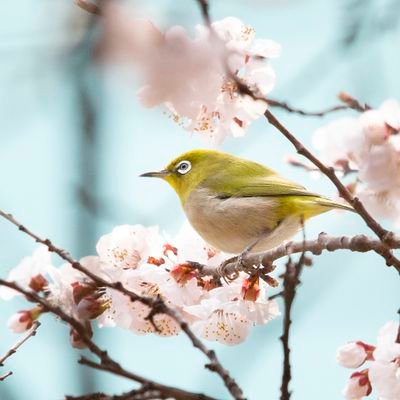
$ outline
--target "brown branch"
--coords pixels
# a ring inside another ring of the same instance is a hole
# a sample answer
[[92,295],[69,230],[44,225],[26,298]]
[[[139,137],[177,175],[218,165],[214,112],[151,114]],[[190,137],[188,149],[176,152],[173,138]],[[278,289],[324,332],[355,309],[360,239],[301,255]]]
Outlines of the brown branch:
[[[157,384],[153,382],[148,382],[144,381],[140,383],[142,383],[144,388],[148,391],[154,391],[161,392],[163,396],[167,396],[161,398],[170,398],[186,400],[215,400],[215,398],[210,397],[203,394],[192,393],[184,390],[173,387],[162,385]],[[129,374],[121,375],[127,371],[118,371],[105,364],[97,363],[90,360],[82,356],[78,363],[85,365],[98,370],[104,371],[131,379]]]
[[92,14],[100,16],[102,15],[101,7],[98,6],[98,5],[93,2],[85,0],[76,0],[75,2],[78,7],[91,14]]
[[3,381],[9,377],[9,376],[13,375],[13,372],[12,371],[8,371],[8,372],[0,376],[0,382]]
[[361,217],[367,225],[380,239],[387,247],[379,254],[385,259],[388,266],[394,266],[400,274],[400,260],[395,257],[390,250],[389,245],[393,241],[394,233],[383,228],[370,214],[365,208],[358,198],[353,196],[347,188],[342,183],[335,173],[334,169],[329,167],[324,164],[307,149],[288,129],[284,127],[274,115],[267,109],[265,112],[265,116],[270,124],[274,126],[278,130],[293,144],[299,154],[305,157],[318,167],[319,170],[329,178],[338,190],[340,195],[348,202]]
[[[25,335],[24,337],[23,337],[18,341],[1,357],[0,358],[0,367],[4,366],[4,362],[10,357],[17,352],[17,351],[27,340],[36,335],[36,333],[40,325],[40,321],[35,321],[32,326]],[[11,370],[5,374],[1,376],[0,377],[0,381],[1,381],[5,380],[8,376],[12,375],[12,374]]]
[[[205,395],[189,392],[159,383],[126,370],[110,357],[107,352],[98,347],[88,335],[84,326],[77,320],[65,312],[59,307],[53,305],[33,291],[27,290],[21,287],[14,282],[10,282],[0,279],[0,285],[5,286],[17,291],[26,296],[28,300],[38,303],[47,311],[57,316],[77,331],[82,340],[91,352],[99,358],[100,364],[89,361],[80,363],[90,366],[91,363],[102,367],[96,368],[114,373],[114,374],[153,388],[169,395],[172,393],[180,393],[181,397],[173,397],[180,400],[188,399],[189,400],[198,400],[203,398],[197,396],[205,396]],[[216,400],[210,397],[203,397],[207,400]]]
[[[300,253],[304,250],[315,255],[320,255],[323,251],[327,251],[331,252],[339,250],[346,250],[363,253],[371,251],[381,254],[387,250],[387,246],[381,240],[369,237],[365,235],[345,236],[331,236],[323,232],[319,234],[317,239],[303,241],[292,241],[286,242],[270,250],[260,253],[247,255],[243,260],[241,264],[237,264],[237,257],[231,257],[225,264],[224,272],[229,276],[241,271],[250,272],[257,266],[261,265],[267,267],[277,260],[290,254]],[[213,276],[220,277],[216,268],[196,263],[192,263],[194,268],[198,270],[201,275],[206,276]],[[393,249],[400,249],[400,237],[394,237],[389,247]]]
[[236,382],[230,375],[228,371],[223,367],[214,351],[209,349],[197,338],[188,325],[181,317],[177,311],[167,306],[163,300],[159,297],[155,298],[140,296],[124,287],[120,282],[109,282],[91,272],[75,259],[66,251],[56,246],[48,239],[43,239],[28,229],[14,218],[11,214],[8,214],[0,210],[0,216],[6,219],[14,225],[21,231],[33,238],[37,242],[46,245],[49,251],[55,253],[70,264],[74,268],[89,277],[98,287],[107,287],[116,290],[130,298],[131,301],[139,301],[152,309],[149,316],[151,322],[154,315],[159,314],[164,314],[168,315],[176,321],[182,330],[191,341],[193,346],[198,349],[208,358],[210,362],[206,367],[220,376],[229,391],[235,400],[244,400],[243,392]]
[[299,115],[303,116],[318,117],[322,117],[330,113],[351,109],[360,112],[364,112],[372,108],[366,104],[363,105],[351,96],[344,92],[340,92],[338,95],[339,100],[343,102],[344,104],[337,105],[326,109],[321,111],[307,111],[297,108],[293,107],[286,102],[273,99],[269,98],[265,100],[268,104],[271,107],[283,109],[291,113],[299,114]]
[[320,111],[312,112],[314,111],[307,111],[290,106],[288,103],[268,98],[267,102],[270,107],[283,109],[291,113],[299,114],[299,115],[303,116],[318,117],[322,117],[330,113],[344,110],[348,110],[350,107],[342,104]]
[[197,0],[197,2],[200,7],[203,19],[206,25],[209,27],[211,26],[211,20],[209,12],[209,5],[208,0]]
[[306,240],[304,226],[304,220],[302,217],[302,229],[303,235],[301,255],[296,263],[293,263],[290,254],[286,266],[286,270],[283,276],[283,288],[282,295],[284,303],[283,334],[280,338],[282,343],[284,359],[283,360],[283,367],[281,383],[281,393],[280,400],[289,400],[291,395],[289,388],[289,384],[291,380],[291,372],[290,351],[289,340],[292,321],[291,315],[293,302],[296,295],[296,291],[297,287],[300,283],[300,276],[306,261],[305,252],[306,254],[305,246]]

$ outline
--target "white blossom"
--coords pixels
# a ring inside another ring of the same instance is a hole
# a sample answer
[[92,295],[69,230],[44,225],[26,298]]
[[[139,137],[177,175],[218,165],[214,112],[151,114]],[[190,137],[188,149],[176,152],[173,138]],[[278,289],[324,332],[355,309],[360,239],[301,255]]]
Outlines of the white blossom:
[[371,387],[368,376],[368,372],[369,371],[365,370],[360,372],[356,372],[352,374],[344,389],[342,393],[346,400],[358,400],[370,394],[371,390]]
[[392,321],[386,324],[379,332],[377,340],[377,345],[374,354],[375,361],[371,363],[369,374],[373,388],[378,392],[379,396],[387,400],[393,400],[400,399],[400,343],[396,342],[399,326],[399,324]]
[[395,100],[387,100],[378,109],[368,110],[355,117],[341,118],[333,121],[327,125],[316,130],[312,142],[319,152],[319,157],[328,165],[344,169],[344,171],[349,168],[358,172],[357,181],[354,187],[355,193],[371,213],[378,218],[390,218],[396,225],[400,225],[400,141],[398,133],[400,129],[400,103]]
[[[48,284],[46,279],[47,275],[53,268],[51,260],[51,255],[46,246],[40,245],[34,252],[32,256],[24,257],[20,263],[10,271],[6,280],[14,282],[25,289],[35,290],[35,283],[40,282],[40,286],[44,286]],[[9,300],[18,295],[22,295],[20,293],[10,288],[4,286],[0,286],[0,299]]]
[[361,345],[357,342],[350,342],[338,348],[336,355],[336,359],[338,364],[344,367],[349,368],[357,368],[363,364],[367,358],[368,355],[366,351],[364,346]]
[[96,248],[101,261],[105,263],[113,266],[120,270],[125,269],[136,269],[140,263],[146,263],[149,256],[156,256],[160,254],[162,249],[162,239],[158,232],[158,228],[154,227],[146,228],[141,225],[124,225],[115,227],[111,233],[102,236],[98,242]]
[[201,301],[198,305],[190,306],[185,308],[186,311],[199,319],[192,324],[194,330],[202,337],[206,339],[219,342],[230,345],[238,344],[244,341],[248,335],[251,327],[257,325],[264,324],[278,316],[279,312],[277,304],[274,300],[269,301],[262,298],[255,302],[243,300],[240,293],[241,285],[236,282],[228,286],[225,286],[211,290],[208,297]]
[[280,46],[271,40],[263,39],[255,39],[255,32],[253,28],[244,24],[238,18],[230,17],[212,23],[211,29],[202,25],[196,26],[193,37],[182,26],[173,26],[163,33],[150,22],[135,18],[118,5],[113,4],[105,8],[106,17],[102,52],[108,58],[114,60],[119,53],[121,59],[129,60],[139,74],[139,81],[143,84],[137,93],[142,104],[148,107],[163,105],[168,109],[172,119],[187,130],[201,135],[216,146],[228,136],[241,136],[245,134],[250,123],[264,114],[266,103],[240,94],[233,76],[238,77],[263,97],[272,90],[275,82],[275,73],[266,60],[280,55]]

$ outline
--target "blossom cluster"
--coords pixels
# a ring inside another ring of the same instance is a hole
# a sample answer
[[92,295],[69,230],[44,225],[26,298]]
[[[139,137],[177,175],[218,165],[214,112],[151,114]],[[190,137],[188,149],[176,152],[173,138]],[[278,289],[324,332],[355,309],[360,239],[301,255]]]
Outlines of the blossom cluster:
[[267,103],[239,93],[237,82],[239,80],[247,85],[259,95],[264,96],[272,90],[275,80],[275,73],[266,60],[280,55],[280,46],[271,40],[263,39],[255,39],[255,30],[234,17],[229,17],[212,23],[210,27],[196,25],[193,38],[182,26],[173,26],[165,32],[161,32],[154,24],[147,20],[139,19],[129,15],[121,6],[111,3],[105,10],[105,27],[101,49],[105,59],[115,61],[118,57],[134,65],[139,74],[142,86],[138,93],[141,103],[147,107],[162,105],[166,107],[171,118],[188,131],[200,134],[216,146],[228,136],[241,136],[245,134],[250,123],[264,114]]
[[396,400],[400,399],[400,344],[398,340],[399,336],[399,324],[394,322],[389,322],[380,329],[377,339],[377,344],[375,346],[358,341],[349,343],[339,348],[337,352],[337,361],[343,367],[355,369],[359,368],[368,362],[368,367],[352,373],[343,393],[347,400],[359,400],[371,394],[373,390],[376,392],[378,400]]
[[[121,282],[125,288],[141,296],[155,298],[160,297],[166,305],[176,310],[200,337],[231,345],[238,344],[246,338],[252,326],[264,324],[279,315],[276,300],[267,300],[265,283],[256,277],[241,276],[229,284],[211,276],[201,276],[188,260],[210,266],[217,267],[226,256],[207,245],[186,223],[175,239],[168,242],[155,226],[147,228],[140,225],[124,225],[115,227],[112,232],[101,237],[97,244],[97,255],[84,257],[80,261],[81,265],[97,276],[110,282]],[[99,327],[121,327],[139,335],[152,333],[162,336],[171,336],[179,334],[181,328],[175,319],[165,314],[156,314],[153,319],[148,319],[151,309],[140,301],[133,301],[116,289],[100,287],[85,275],[68,264],[56,267],[52,264],[51,255],[45,246],[40,246],[31,257],[24,258],[19,265],[10,271],[8,280],[16,282],[21,286],[43,295],[48,301],[79,321],[87,328],[87,332],[91,335],[91,321],[95,321]],[[16,332],[22,332],[30,328],[45,310],[38,305],[32,309],[20,311],[10,318],[9,327]],[[0,287],[0,298],[9,300],[19,293],[6,287]],[[82,347],[83,343],[72,329],[70,338],[74,347]]]
[[362,113],[357,117],[350,117],[338,119],[319,129],[315,133],[313,139],[314,146],[319,150],[319,156],[322,161],[331,166],[342,169],[344,172],[353,171],[357,172],[357,180],[349,187],[360,199],[369,211],[378,218],[387,218],[393,220],[396,225],[400,225],[400,118],[400,103],[394,99],[385,101],[378,109],[371,109]]

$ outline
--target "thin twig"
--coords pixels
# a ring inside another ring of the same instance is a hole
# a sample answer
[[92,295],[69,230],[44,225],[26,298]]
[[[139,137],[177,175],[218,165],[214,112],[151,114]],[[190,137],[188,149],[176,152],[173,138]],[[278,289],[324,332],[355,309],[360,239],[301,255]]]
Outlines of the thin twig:
[[13,375],[13,372],[12,371],[8,371],[8,372],[0,376],[0,382],[3,381],[9,377],[9,376]]
[[211,26],[211,19],[209,13],[209,5],[208,0],[197,0],[198,5],[199,4],[201,11],[203,19],[206,25],[209,27]]
[[296,291],[297,287],[300,283],[300,278],[305,262],[305,243],[306,243],[304,226],[302,221],[303,229],[303,248],[299,260],[294,264],[290,255],[286,265],[286,270],[283,276],[283,291],[282,295],[284,303],[283,333],[280,339],[282,343],[284,356],[282,377],[281,384],[281,400],[289,400],[291,395],[289,388],[289,384],[291,380],[290,346],[289,345],[290,330],[292,322],[291,315],[293,302],[296,295]]
[[319,117],[325,116],[331,113],[351,109],[360,112],[364,112],[372,108],[366,104],[363,105],[351,96],[344,92],[340,92],[338,95],[339,100],[345,104],[341,104],[319,111],[307,111],[297,108],[293,107],[286,102],[273,99],[269,98],[266,101],[270,107],[278,108],[283,109],[291,113],[298,114],[302,116]]
[[[10,357],[17,352],[17,351],[27,340],[36,335],[38,329],[40,325],[40,321],[34,321],[32,326],[24,336],[18,341],[1,357],[0,358],[0,367],[4,366],[5,361]],[[12,375],[12,374],[11,370],[5,374],[1,376],[0,377],[0,381],[1,381],[5,380],[8,376]]]
[[[145,386],[147,390],[157,391],[161,391],[164,396],[170,397],[175,399],[190,400],[215,400],[215,398],[210,397],[203,394],[192,393],[173,387],[161,385],[144,381],[140,382]],[[122,375],[124,371],[118,371],[106,364],[98,363],[92,361],[82,356],[78,363],[88,366],[95,369],[112,373],[120,376],[124,376],[130,380],[130,374]]]
[[76,0],[75,2],[78,7],[91,14],[92,14],[100,16],[102,15],[101,7],[98,6],[98,5],[93,2],[85,0]]
[[347,188],[342,183],[335,173],[334,169],[326,166],[305,147],[287,128],[283,126],[277,118],[267,109],[265,112],[265,116],[270,124],[274,126],[278,130],[293,144],[299,154],[303,155],[305,157],[318,167],[319,170],[329,178],[338,190],[340,195],[349,203],[365,222],[370,229],[374,232],[387,247],[380,254],[385,259],[388,266],[394,266],[400,274],[400,260],[395,257],[390,250],[389,247],[394,237],[394,233],[383,228],[370,214],[365,208],[358,198],[353,196]]
[[160,297],[155,298],[140,296],[124,287],[121,282],[109,282],[91,272],[71,256],[67,251],[56,246],[48,239],[43,239],[16,220],[12,215],[0,210],[0,216],[4,218],[13,224],[21,231],[33,238],[36,242],[46,245],[49,251],[55,253],[70,264],[74,268],[89,277],[98,287],[107,287],[116,290],[125,295],[132,301],[138,301],[150,307],[151,311],[149,316],[151,320],[157,314],[166,314],[175,320],[190,340],[193,346],[201,351],[208,358],[210,362],[206,367],[220,376],[229,391],[235,400],[242,400],[245,398],[242,390],[226,369],[222,365],[219,360],[214,351],[207,348],[194,334],[188,324],[184,321],[176,310],[168,307]]

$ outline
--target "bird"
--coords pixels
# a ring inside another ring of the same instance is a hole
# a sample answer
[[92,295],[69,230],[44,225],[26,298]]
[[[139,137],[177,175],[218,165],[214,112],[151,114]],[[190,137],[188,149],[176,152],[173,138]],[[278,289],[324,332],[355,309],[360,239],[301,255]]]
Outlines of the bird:
[[289,239],[302,229],[304,222],[313,217],[334,209],[354,211],[350,205],[338,203],[318,194],[310,192],[302,186],[283,177],[264,165],[216,150],[195,149],[181,154],[160,171],[143,173],[140,177],[156,177],[165,180],[175,191],[179,198],[184,211],[191,225],[206,242],[217,250],[232,254],[242,254],[264,252],[277,246]]

